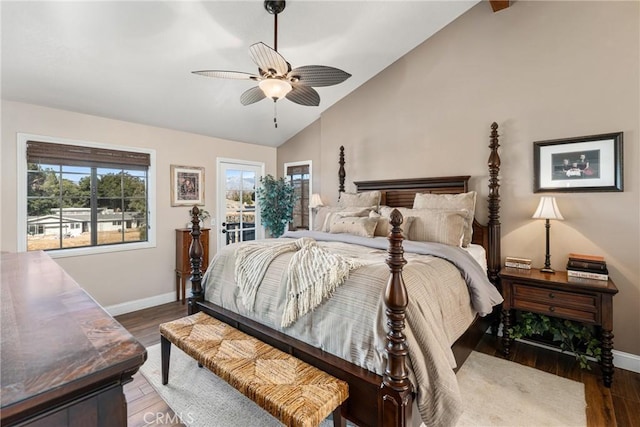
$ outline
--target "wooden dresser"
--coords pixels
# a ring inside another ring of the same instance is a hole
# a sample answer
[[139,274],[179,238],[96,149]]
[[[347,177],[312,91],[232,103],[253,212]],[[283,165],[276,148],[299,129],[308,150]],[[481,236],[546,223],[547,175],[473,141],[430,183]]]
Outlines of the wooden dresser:
[[1,360],[2,364],[0,425],[4,426],[23,425],[32,427],[49,426],[127,426],[126,402],[122,387],[146,360],[147,353],[144,347],[100,306],[55,262],[43,252],[3,253],[1,257]]
[[[176,279],[176,296],[177,300],[181,300],[184,305],[186,296],[186,283],[191,274],[191,267],[190,263],[189,250],[192,239],[190,228],[181,228],[176,230],[176,265],[175,269]],[[209,260],[209,228],[203,228],[201,231],[200,240],[203,247],[203,256],[201,270],[204,274],[208,266]]]

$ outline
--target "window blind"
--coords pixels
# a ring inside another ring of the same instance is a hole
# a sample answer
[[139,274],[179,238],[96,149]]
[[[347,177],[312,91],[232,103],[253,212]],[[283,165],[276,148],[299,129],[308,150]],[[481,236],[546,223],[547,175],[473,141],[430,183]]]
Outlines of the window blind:
[[65,144],[49,143],[37,141],[27,141],[27,162],[32,163],[47,164],[47,163],[77,166],[107,167],[120,166],[147,168],[150,166],[150,155],[145,153],[81,146]]

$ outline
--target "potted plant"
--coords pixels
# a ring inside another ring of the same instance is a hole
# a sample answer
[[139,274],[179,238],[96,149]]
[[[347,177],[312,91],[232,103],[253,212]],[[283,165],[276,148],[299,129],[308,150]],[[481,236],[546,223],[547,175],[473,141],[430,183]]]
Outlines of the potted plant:
[[[209,217],[210,219],[210,213],[202,207],[203,208],[199,208],[198,219],[199,217],[200,223],[200,228],[204,228],[205,224],[205,222]],[[193,209],[192,207],[189,211],[189,217],[192,218],[193,216]],[[192,224],[188,223],[188,228],[191,228]]]
[[269,174],[260,178],[260,186],[256,191],[256,196],[260,211],[262,224],[268,229],[271,236],[278,237],[283,234],[288,223],[293,220],[293,211],[296,200],[293,186],[283,178],[276,179]]

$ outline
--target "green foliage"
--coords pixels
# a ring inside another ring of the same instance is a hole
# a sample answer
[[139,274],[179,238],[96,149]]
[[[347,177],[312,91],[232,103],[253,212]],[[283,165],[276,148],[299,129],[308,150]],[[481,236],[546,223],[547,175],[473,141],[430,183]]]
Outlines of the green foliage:
[[261,216],[261,220],[264,225],[274,237],[280,237],[284,232],[287,224],[293,220],[293,211],[296,199],[293,186],[283,178],[276,179],[270,174],[260,178],[261,186],[256,190],[256,194]]
[[590,369],[587,358],[587,356],[593,357],[600,362],[601,354],[600,340],[596,336],[593,326],[585,325],[576,322],[550,317],[540,314],[525,312],[520,315],[518,320],[514,326],[509,329],[510,338],[521,338],[526,337],[548,335],[552,336],[553,341],[559,343],[559,346],[562,351],[568,351],[573,353],[583,369]]
[[[64,174],[50,168],[44,169],[39,165],[30,162],[28,176],[28,216],[40,216],[50,214],[52,209],[58,208],[85,207],[91,207],[91,179],[88,175],[80,178],[77,183],[69,179],[61,178]],[[117,211],[134,212],[146,212],[146,183],[144,179],[131,175],[125,171],[98,175],[96,190],[99,208],[110,208]]]
[[254,202],[253,197],[253,193],[250,191],[230,190],[227,194],[227,198],[230,200],[238,201],[239,203],[241,197],[240,196],[242,193],[242,203],[245,205],[253,205]]
[[[199,209],[198,218],[201,220],[199,221],[204,221],[210,217],[211,216],[209,212],[206,210],[204,208],[197,208]],[[193,216],[193,209],[192,207],[189,211],[189,218],[191,219]]]

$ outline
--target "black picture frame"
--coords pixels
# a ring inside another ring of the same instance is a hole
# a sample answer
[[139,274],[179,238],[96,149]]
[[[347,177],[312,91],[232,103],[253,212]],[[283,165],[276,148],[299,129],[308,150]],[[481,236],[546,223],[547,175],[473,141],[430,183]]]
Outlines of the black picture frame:
[[549,192],[623,192],[623,132],[610,133],[570,138],[534,142],[534,193]]

